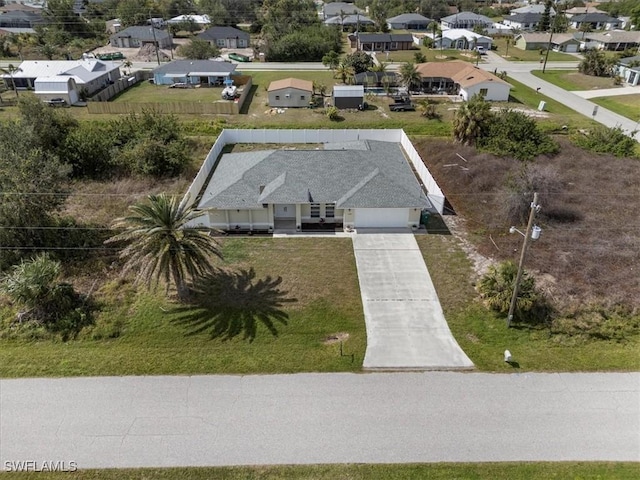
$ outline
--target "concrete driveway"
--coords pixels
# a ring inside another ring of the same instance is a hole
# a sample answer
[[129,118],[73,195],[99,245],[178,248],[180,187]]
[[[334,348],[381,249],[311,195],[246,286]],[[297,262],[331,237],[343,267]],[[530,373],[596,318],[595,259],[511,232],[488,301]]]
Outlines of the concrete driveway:
[[428,271],[414,236],[410,233],[377,233],[363,234],[359,233],[353,237],[353,242],[366,324],[367,346],[363,367],[367,369],[411,369],[424,370],[473,368],[473,364],[454,339],[448,326]]

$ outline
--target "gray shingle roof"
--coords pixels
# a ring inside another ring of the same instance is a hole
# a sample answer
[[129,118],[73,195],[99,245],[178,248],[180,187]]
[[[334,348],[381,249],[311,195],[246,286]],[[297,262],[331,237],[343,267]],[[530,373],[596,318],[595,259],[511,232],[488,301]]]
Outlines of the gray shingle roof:
[[476,14],[472,12],[461,12],[456,14],[450,15],[441,19],[441,22],[455,23],[457,21],[472,21],[491,24],[493,23],[493,20],[483,15]]
[[348,14],[363,13],[363,11],[352,3],[340,2],[333,2],[329,3],[326,3],[323,8],[323,13],[327,16],[336,16],[342,13]]
[[539,13],[522,13],[520,14],[516,14],[505,17],[504,20],[507,20],[511,22],[526,23],[533,23],[541,21],[543,15]]
[[213,61],[207,60],[175,60],[157,67],[152,72],[162,74],[179,73],[200,72],[231,73],[236,70],[236,65],[228,62]]
[[197,35],[197,37],[208,41],[220,39],[226,39],[237,38],[246,40],[248,42],[250,38],[249,34],[246,32],[233,27],[225,26],[214,26]]
[[[155,40],[161,40],[169,37],[169,33],[163,30],[146,26],[132,26],[118,32],[110,36],[110,38],[125,38],[127,37],[136,38],[142,41],[152,42]],[[155,39],[154,34],[153,30],[155,30]]]
[[612,17],[605,13],[590,12],[585,14],[580,14],[572,16],[570,20],[571,23],[582,22],[604,22],[608,23],[615,22],[620,22],[617,18]]
[[387,19],[387,22],[392,23],[425,23],[427,24],[433,21],[432,20],[419,14],[413,13],[406,13]]
[[398,34],[376,33],[359,33],[357,36],[361,43],[380,42],[409,42],[413,43],[413,36],[410,34]]
[[325,150],[302,150],[298,151],[276,150],[226,154],[222,156],[212,176],[198,208],[261,208],[263,204],[307,204],[311,202],[326,203],[336,202],[336,208],[419,208],[428,206],[427,199],[404,156],[399,144],[388,142],[363,141],[325,146]]

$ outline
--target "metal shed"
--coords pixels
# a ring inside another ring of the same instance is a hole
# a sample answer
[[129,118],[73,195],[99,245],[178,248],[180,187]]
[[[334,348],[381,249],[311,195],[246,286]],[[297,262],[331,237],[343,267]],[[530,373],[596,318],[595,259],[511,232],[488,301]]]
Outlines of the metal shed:
[[364,103],[364,85],[337,85],[333,87],[333,96],[334,106],[340,109],[357,108]]

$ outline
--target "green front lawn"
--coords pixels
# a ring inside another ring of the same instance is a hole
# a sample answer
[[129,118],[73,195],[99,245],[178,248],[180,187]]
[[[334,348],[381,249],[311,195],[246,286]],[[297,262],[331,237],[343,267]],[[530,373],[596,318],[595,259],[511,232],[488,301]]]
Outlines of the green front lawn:
[[637,122],[640,122],[640,94],[636,94],[615,96],[592,98],[591,101],[603,107]]
[[[221,240],[226,261],[220,265],[231,271],[212,282],[211,303],[207,308],[184,309],[179,305],[165,300],[162,291],[155,295],[137,293],[129,284],[113,280],[97,292],[96,299],[103,307],[94,326],[85,331],[78,339],[64,343],[46,338],[36,329],[17,332],[8,327],[14,312],[0,311],[0,377],[128,375],[287,373],[310,371],[360,371],[366,344],[365,325],[351,239],[309,239],[227,238]],[[344,356],[340,357],[340,344],[330,336],[344,337]],[[273,335],[266,327],[271,321],[278,335]],[[254,341],[243,338],[255,329]],[[215,328],[224,333],[215,337]]]
[[189,468],[88,470],[71,473],[60,472],[56,473],[13,473],[11,477],[20,480],[55,480],[59,479],[90,480],[100,479],[107,480],[213,480],[217,479],[232,480],[271,480],[282,479],[327,480],[341,479],[348,480],[398,480],[421,479],[443,480],[458,479],[499,480],[560,479],[603,480],[601,479],[634,480],[640,476],[640,464],[628,462],[623,463],[603,462],[571,462],[553,463],[549,462],[525,463],[511,462],[507,463],[459,463],[407,464],[388,465],[384,464],[306,465],[222,467]]
[[578,91],[600,89],[619,88],[619,86],[614,84],[613,78],[609,77],[599,77],[587,75],[574,70],[548,70],[544,72],[538,70],[530,72],[534,75],[567,91]]
[[[524,61],[529,62],[544,60],[545,53],[541,54],[539,50],[523,50],[510,43],[507,49],[507,38],[495,38],[493,44],[497,47],[494,51],[499,55],[511,61]],[[548,62],[563,61],[579,61],[579,59],[575,56],[559,52],[549,51]]]
[[222,88],[205,87],[197,88],[171,88],[167,85],[157,85],[146,82],[140,82],[126,90],[110,101],[118,103],[162,103],[185,102],[213,102],[221,99]]
[[463,60],[469,62],[476,62],[476,57],[473,53],[464,50],[448,49],[441,50],[439,49],[430,49],[422,46],[418,49],[412,50],[406,50],[390,52],[388,56],[384,53],[377,53],[377,57],[380,62],[405,63],[407,62],[416,63],[414,56],[416,52],[421,52],[426,56],[427,62],[439,62],[455,60]]

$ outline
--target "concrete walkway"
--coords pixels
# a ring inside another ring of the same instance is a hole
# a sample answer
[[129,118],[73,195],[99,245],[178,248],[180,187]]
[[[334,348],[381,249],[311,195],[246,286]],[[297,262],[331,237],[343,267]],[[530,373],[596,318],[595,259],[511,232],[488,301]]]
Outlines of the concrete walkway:
[[367,347],[363,365],[364,369],[457,369],[472,368],[473,364],[454,339],[446,321],[427,268],[413,233],[377,233],[363,234],[359,233],[352,238],[364,310],[367,335]]
[[[572,93],[586,99],[601,97],[614,96],[637,94],[640,94],[640,86],[628,86],[624,87],[604,89],[596,89],[585,91],[576,91],[572,92]],[[638,120],[640,120],[640,111],[638,111]]]
[[583,374],[490,374],[439,372],[418,373],[316,374],[253,376],[123,377],[0,380],[0,471],[18,461],[76,462],[78,468],[191,466],[261,464],[556,461],[640,461],[640,373]]

